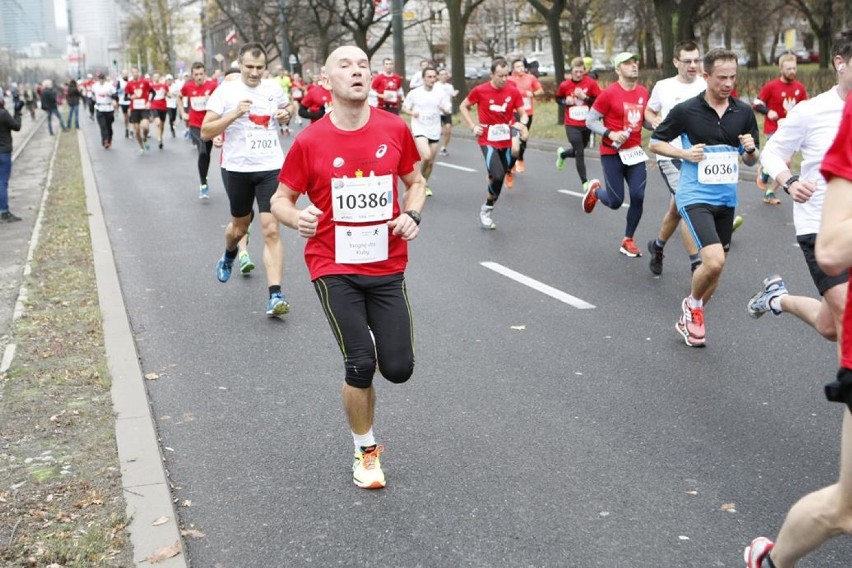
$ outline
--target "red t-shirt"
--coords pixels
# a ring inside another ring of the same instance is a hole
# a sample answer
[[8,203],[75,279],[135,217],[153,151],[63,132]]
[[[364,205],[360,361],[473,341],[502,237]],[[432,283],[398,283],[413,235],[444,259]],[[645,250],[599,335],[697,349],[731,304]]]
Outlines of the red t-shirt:
[[292,81],[291,86],[290,94],[292,99],[297,102],[302,100],[305,95],[305,85],[303,81],[299,80],[300,81]]
[[152,84],[151,87],[154,93],[154,97],[151,101],[150,106],[151,110],[167,110],[166,99],[166,94],[168,90],[168,86],[163,83],[158,84]]
[[206,114],[206,107],[209,96],[218,86],[218,82],[214,79],[210,79],[199,85],[192,80],[186,82],[181,89],[181,96],[189,98],[189,118],[188,122],[189,126],[200,128]]
[[543,88],[538,79],[532,74],[528,72],[524,72],[521,76],[511,73],[506,80],[513,82],[521,94],[524,104],[524,110],[529,115],[533,115],[534,111],[534,98],[533,93]]
[[402,85],[402,78],[396,74],[387,75],[380,73],[373,79],[371,87],[379,96],[379,105],[384,107],[395,108],[399,108],[399,99],[393,102],[384,100],[381,95],[386,92],[392,92],[397,93]]
[[128,81],[125,87],[125,91],[130,101],[130,110],[146,110],[148,107],[148,102],[150,98],[151,88],[150,82],[144,79]]
[[[593,104],[593,109],[601,113],[604,117],[604,127],[612,131],[622,131],[632,129],[630,136],[622,145],[620,149],[627,149],[641,145],[641,130],[644,119],[644,111],[649,99],[649,94],[646,88],[637,84],[634,89],[628,91],[623,88],[620,83],[615,82],[602,91]],[[616,155],[619,149],[613,148],[611,139],[603,136],[600,151],[600,155]]]
[[309,88],[307,92],[303,97],[300,102],[301,105],[308,108],[312,113],[327,105],[331,104],[332,100],[332,96],[330,91],[321,85],[315,84]]
[[[407,243],[388,229],[388,260],[364,263],[338,263],[336,257],[336,226],[369,227],[397,218],[400,214],[398,176],[410,174],[421,159],[408,126],[398,116],[379,110],[372,109],[367,125],[355,131],[344,131],[336,128],[328,116],[312,124],[298,135],[289,151],[279,176],[279,181],[294,191],[306,194],[312,203],[323,212],[319,219],[316,236],[308,239],[305,248],[305,258],[312,280],[328,275],[339,274],[356,274],[380,276],[403,272],[407,263]],[[346,179],[374,176],[391,176],[392,200],[392,212],[389,219],[360,224],[335,222],[333,216],[332,179],[337,187]]]
[[805,86],[801,83],[795,80],[791,83],[784,83],[781,78],[777,78],[764,85],[757,98],[764,102],[768,110],[775,111],[778,115],[778,119],[773,121],[768,119],[764,120],[764,134],[768,135],[774,133],[777,129],[779,120],[786,118],[788,111],[792,109],[797,103],[808,98],[808,96]]
[[[852,96],[847,98],[839,129],[833,143],[822,161],[820,171],[823,177],[829,182],[834,176],[852,181]],[[841,354],[841,366],[848,369],[852,369],[852,294],[848,294],[843,320]],[[852,280],[852,268],[848,274]]]
[[[570,78],[562,82],[559,86],[556,93],[556,98],[563,98],[567,96],[574,96],[578,90],[586,97],[596,98],[600,95],[601,91],[599,84],[592,78],[585,74],[580,81],[575,81]],[[585,127],[585,118],[589,110],[588,101],[583,101],[575,100],[573,105],[566,105],[565,111],[564,124],[576,127]]]
[[497,148],[511,148],[511,137],[497,136],[491,131],[491,126],[507,127],[514,122],[514,114],[516,110],[523,115],[523,98],[513,83],[507,81],[503,88],[497,90],[490,81],[476,86],[469,92],[467,99],[470,104],[477,106],[479,124],[483,127],[483,131],[478,140],[479,145]]

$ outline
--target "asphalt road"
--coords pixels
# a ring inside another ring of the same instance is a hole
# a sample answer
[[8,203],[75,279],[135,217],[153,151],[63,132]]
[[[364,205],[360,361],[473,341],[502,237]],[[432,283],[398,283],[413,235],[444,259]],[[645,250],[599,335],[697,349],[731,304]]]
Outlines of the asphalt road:
[[[259,270],[221,285],[214,276],[229,210],[213,160],[210,201],[198,201],[194,149],[184,138],[166,139],[166,148],[140,157],[135,144],[118,136],[111,151],[101,150],[96,126],[87,122],[85,129],[121,281],[144,372],[160,375],[147,384],[183,526],[203,531],[204,537],[187,539],[192,566],[405,566],[740,567],[743,547],[756,535],[775,535],[788,508],[804,494],[836,479],[841,406],[825,402],[821,388],[835,373],[835,347],[790,315],[750,320],[744,306],[769,272],[781,272],[793,292],[816,295],[794,237],[790,200],[775,208],[763,205],[755,185],[743,182],[740,194],[745,225],[737,232],[720,288],[707,310],[707,349],[689,349],[673,328],[689,283],[688,263],[679,243],[671,243],[662,277],[652,277],[645,257],[631,260],[617,253],[627,210],[582,213],[574,164],[557,173],[552,151],[527,150],[527,171],[501,199],[495,212],[496,231],[482,231],[477,220],[486,189],[481,155],[473,140],[457,138],[435,169],[420,236],[412,245],[407,280],[415,317],[417,366],[411,382],[397,387],[378,377],[377,436],[388,448],[382,459],[389,486],[373,493],[351,485],[351,439],[340,404],[342,361],[307,276],[300,237],[285,228],[285,287],[293,311],[281,320],[267,318],[259,226],[249,248]],[[656,234],[668,197],[657,171],[652,170],[637,241],[641,248]],[[800,566],[848,567],[852,549],[848,539],[836,539]],[[583,310],[483,265],[491,262],[595,306]],[[598,160],[588,159],[591,175],[601,175]]]

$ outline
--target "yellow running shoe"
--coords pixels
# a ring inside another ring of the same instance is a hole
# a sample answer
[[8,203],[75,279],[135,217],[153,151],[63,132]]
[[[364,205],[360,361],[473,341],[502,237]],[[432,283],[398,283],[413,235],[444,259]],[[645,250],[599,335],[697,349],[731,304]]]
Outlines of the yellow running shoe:
[[353,471],[353,483],[360,488],[369,489],[377,489],[384,488],[386,484],[385,476],[381,468],[379,456],[385,450],[383,445],[369,447],[356,452],[354,456]]

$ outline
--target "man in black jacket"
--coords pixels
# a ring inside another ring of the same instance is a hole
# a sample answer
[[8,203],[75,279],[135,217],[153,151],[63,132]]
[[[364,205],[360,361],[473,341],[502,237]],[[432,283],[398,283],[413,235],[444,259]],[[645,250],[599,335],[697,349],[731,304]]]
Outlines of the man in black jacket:
[[4,107],[4,103],[0,99],[0,222],[7,223],[22,220],[10,212],[8,200],[8,185],[11,173],[12,161],[12,138],[11,131],[19,131],[21,127],[21,107],[16,105],[14,118]]
[[54,134],[52,124],[52,116],[56,116],[59,122],[60,128],[65,132],[67,129],[58,110],[57,93],[52,81],[48,79],[43,82],[43,89],[40,97],[41,103],[41,107],[47,114],[47,120],[49,132],[51,136]]

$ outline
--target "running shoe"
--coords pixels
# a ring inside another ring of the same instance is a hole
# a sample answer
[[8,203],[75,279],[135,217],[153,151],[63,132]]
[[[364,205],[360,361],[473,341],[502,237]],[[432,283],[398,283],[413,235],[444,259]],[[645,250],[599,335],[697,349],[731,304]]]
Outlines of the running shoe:
[[771,307],[771,302],[776,298],[789,294],[781,275],[772,275],[763,280],[763,288],[748,301],[747,308],[748,312],[751,317],[756,319],[771,311],[776,316],[781,316],[781,310],[777,311]]
[[11,223],[23,220],[18,216],[14,214],[10,211],[5,211],[7,212],[0,213],[0,221],[7,223]]
[[272,317],[284,315],[289,312],[290,306],[285,296],[282,293],[278,292],[271,295],[268,301],[266,309],[266,315]]
[[518,160],[515,164],[515,169],[514,167],[515,172],[521,174],[525,173],[525,168],[524,161],[522,160]]
[[619,252],[624,255],[633,258],[642,256],[641,250],[636,246],[634,240],[629,237],[625,237],[622,241],[620,247]]
[[512,172],[511,171],[507,173],[506,172],[505,179],[506,187],[509,189],[513,188],[514,184],[514,176]]
[[446,151],[446,147],[442,147],[439,152],[439,155],[445,157],[449,155],[447,149]]
[[563,170],[565,165],[565,161],[562,155],[565,150],[564,147],[558,147],[556,152],[557,154],[556,167],[559,171]]
[[231,275],[233,264],[233,258],[229,259],[224,253],[222,257],[218,262],[216,272],[217,278],[220,282],[224,283],[228,281]]
[[758,188],[764,191],[768,188],[769,179],[768,175],[764,175],[762,164],[758,164],[756,175],[756,184]]
[[733,223],[732,228],[733,226],[733,231],[735,231],[743,225],[744,221],[743,217],[739,215],[737,215],[734,220]]
[[365,448],[355,452],[353,466],[353,482],[356,486],[366,489],[377,489],[384,488],[386,484],[385,476],[381,468],[380,458],[380,454],[384,452],[384,446],[378,445]]
[[159,141],[158,145],[158,149],[162,150],[163,148],[163,144],[162,140],[160,141]]
[[239,265],[240,273],[245,276],[250,275],[248,274],[256,268],[251,259],[248,251],[243,251],[239,256]]
[[428,197],[432,196],[433,194],[432,190],[431,189],[427,184],[425,187],[425,196]]
[[601,187],[600,181],[596,179],[592,179],[587,182],[586,183],[582,204],[583,209],[586,214],[591,213],[594,209],[598,199],[596,195],[596,190]]
[[777,197],[774,192],[770,190],[765,193],[763,200],[764,203],[770,205],[778,205],[782,202]]
[[201,186],[200,184],[199,195],[199,199],[209,199],[209,192],[208,185],[206,184],[202,184]]
[[650,270],[654,275],[658,275],[662,274],[663,268],[663,262],[664,256],[663,249],[656,246],[656,241],[652,239],[648,243],[648,250],[651,255],[649,266]]
[[480,224],[483,229],[492,230],[497,228],[492,218],[494,206],[482,205],[480,213]]
[[744,560],[747,568],[763,568],[763,561],[774,547],[774,543],[766,537],[758,537],[753,540],[750,545],[745,548],[744,553]]
[[688,298],[684,298],[682,302],[682,314],[678,321],[676,328],[683,336],[688,346],[703,347],[705,339],[705,329],[703,311],[703,307],[690,307]]

